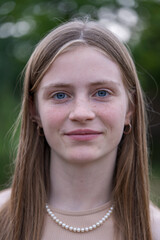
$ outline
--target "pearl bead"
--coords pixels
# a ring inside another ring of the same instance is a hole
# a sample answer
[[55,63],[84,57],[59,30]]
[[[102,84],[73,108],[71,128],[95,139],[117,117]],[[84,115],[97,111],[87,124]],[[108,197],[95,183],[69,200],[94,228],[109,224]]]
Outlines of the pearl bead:
[[100,219],[97,223],[85,228],[84,227],[80,228],[81,227],[76,227],[70,226],[65,223],[64,223],[56,217],[54,213],[50,210],[49,206],[46,203],[46,210],[47,212],[56,223],[63,228],[67,230],[80,233],[81,231],[81,233],[91,231],[102,225],[109,217],[111,214],[114,208],[112,207],[114,206],[110,207],[110,208],[104,217],[101,218],[103,219]]
[[66,225],[65,228],[66,230],[69,229],[69,225]]

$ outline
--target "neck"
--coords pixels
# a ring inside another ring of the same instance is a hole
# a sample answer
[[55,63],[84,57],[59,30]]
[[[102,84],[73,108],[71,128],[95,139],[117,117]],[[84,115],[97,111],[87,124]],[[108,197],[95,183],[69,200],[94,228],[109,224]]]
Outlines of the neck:
[[91,209],[100,206],[109,201],[112,197],[113,175],[115,167],[116,153],[112,153],[112,157],[100,159],[89,163],[82,163],[84,164],[76,163],[71,163],[63,160],[55,156],[53,157],[51,156],[51,165],[50,169],[51,187],[50,192],[49,205],[53,207],[70,211],[81,211]]

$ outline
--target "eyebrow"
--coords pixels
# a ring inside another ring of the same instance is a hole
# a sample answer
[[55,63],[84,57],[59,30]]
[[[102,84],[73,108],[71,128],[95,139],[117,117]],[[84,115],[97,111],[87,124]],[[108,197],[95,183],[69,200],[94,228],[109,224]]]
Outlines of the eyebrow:
[[49,84],[43,87],[42,88],[42,89],[55,88],[69,88],[73,85],[69,84],[63,83],[57,83],[53,84],[54,83],[50,84]]
[[[89,86],[101,86],[107,84],[114,86],[120,86],[120,83],[119,82],[115,82],[111,80],[106,80],[108,81],[103,80],[101,81],[91,82],[88,84],[86,85]],[[63,83],[53,83],[49,84],[41,88],[45,90],[51,88],[69,88],[73,87],[73,84]]]
[[100,81],[92,82],[88,85],[95,86],[96,86],[108,84],[110,85],[119,86],[120,84],[121,83],[110,80],[104,81],[106,80],[104,80]]

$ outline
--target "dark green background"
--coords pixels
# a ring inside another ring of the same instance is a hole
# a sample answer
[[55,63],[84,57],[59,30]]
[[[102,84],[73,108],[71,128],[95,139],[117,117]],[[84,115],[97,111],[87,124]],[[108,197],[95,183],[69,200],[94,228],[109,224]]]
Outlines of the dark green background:
[[[0,3],[0,189],[5,188],[9,181],[13,167],[13,159],[17,138],[11,143],[11,138],[12,132],[11,128],[18,114],[21,101],[21,94],[22,84],[21,73],[29,57],[35,46],[42,37],[53,28],[63,22],[71,18],[80,17],[87,15],[92,18],[106,23],[106,27],[113,26],[120,26],[130,31],[130,37],[126,44],[130,47],[137,69],[142,86],[147,97],[147,109],[149,116],[149,127],[148,132],[150,156],[150,171],[152,199],[160,206],[160,162],[159,158],[160,132],[160,44],[160,0],[147,1],[139,0],[119,0],[115,1],[105,0],[56,0],[50,1],[30,0],[26,1],[22,0],[16,1],[11,1],[1,0]],[[130,13],[127,20],[127,13]]]

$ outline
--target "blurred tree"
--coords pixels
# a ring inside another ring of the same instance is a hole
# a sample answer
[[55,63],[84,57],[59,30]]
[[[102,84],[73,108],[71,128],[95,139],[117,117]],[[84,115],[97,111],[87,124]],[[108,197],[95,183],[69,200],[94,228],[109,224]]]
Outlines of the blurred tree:
[[159,125],[160,119],[159,115],[160,111],[159,93],[158,89],[160,85],[160,69],[159,64],[160,40],[160,2],[157,0],[93,0],[56,0],[52,1],[46,0],[23,1],[18,0],[12,1],[1,0],[0,3],[0,89],[0,117],[1,121],[0,132],[0,185],[3,189],[3,185],[7,181],[10,175],[8,172],[10,160],[9,152],[10,146],[9,140],[11,136],[6,134],[17,116],[20,103],[21,90],[20,77],[22,71],[30,55],[38,41],[51,29],[63,22],[71,18],[88,16],[100,22],[120,37],[125,42],[130,46],[136,63],[141,82],[150,102],[154,102],[152,108],[149,104],[148,110],[151,114],[152,118],[150,121],[150,130],[153,135],[153,142],[152,146],[154,153],[151,157],[158,166],[158,157],[160,133],[160,129]]

